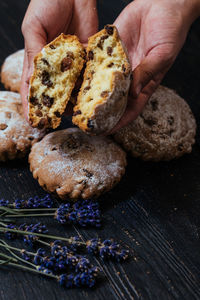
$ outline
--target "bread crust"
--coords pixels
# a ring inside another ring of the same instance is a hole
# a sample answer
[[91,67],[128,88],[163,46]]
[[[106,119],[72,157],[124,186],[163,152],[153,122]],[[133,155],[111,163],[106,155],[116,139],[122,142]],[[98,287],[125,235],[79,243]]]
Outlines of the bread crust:
[[20,95],[17,93],[5,91],[1,91],[0,94],[0,161],[4,161],[22,158],[28,153],[31,147],[34,143],[38,141],[45,135],[45,130],[41,131],[37,129],[31,127],[25,119],[24,120],[22,105]]
[[8,56],[5,60],[1,68],[1,81],[6,89],[15,92],[20,92],[21,80],[22,72],[23,68],[24,50],[23,48],[22,50],[18,50],[18,51]]

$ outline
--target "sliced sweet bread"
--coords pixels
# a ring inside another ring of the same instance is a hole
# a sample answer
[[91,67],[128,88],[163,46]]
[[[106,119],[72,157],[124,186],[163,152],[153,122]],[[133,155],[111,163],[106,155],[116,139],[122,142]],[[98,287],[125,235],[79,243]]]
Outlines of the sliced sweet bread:
[[34,58],[34,72],[30,80],[29,101],[29,118],[31,126],[41,129],[50,127],[54,128],[58,127],[61,121],[61,116],[65,110],[67,104],[69,100],[76,81],[83,67],[85,60],[85,52],[84,48],[76,36],[62,34],[43,48],[41,52]]
[[128,92],[131,80],[131,68],[127,54],[120,39],[118,32],[115,26],[111,25],[106,25],[105,28],[93,36],[89,38],[87,50],[87,63],[82,86],[78,96],[77,103],[74,109],[73,123],[79,126],[82,130],[92,134],[99,134],[109,132],[114,127],[121,117],[126,107]]

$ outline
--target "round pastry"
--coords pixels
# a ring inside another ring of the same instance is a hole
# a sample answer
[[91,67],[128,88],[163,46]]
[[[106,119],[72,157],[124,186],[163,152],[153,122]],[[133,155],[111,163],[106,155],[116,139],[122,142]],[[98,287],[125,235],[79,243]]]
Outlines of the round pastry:
[[29,151],[32,145],[43,137],[45,133],[44,131],[40,131],[31,127],[24,118],[22,108],[20,96],[19,94],[12,92],[4,91],[0,91],[0,161],[12,160],[12,159],[24,157]]
[[140,116],[134,121],[114,134],[115,140],[121,144],[124,149],[131,152],[132,156],[151,161],[170,160],[181,156],[186,153],[190,153],[192,149],[192,145],[195,143],[196,125],[195,119],[187,103],[178,95],[172,90],[163,86],[159,86],[148,102]]
[[24,51],[24,49],[22,49],[8,56],[5,60],[2,66],[1,73],[1,82],[4,84],[5,88],[14,92],[19,92],[20,90],[21,79],[23,67]]
[[96,197],[105,192],[113,188],[114,185],[119,182],[125,171],[126,161],[126,154],[118,145],[109,138],[103,137],[92,137],[85,134],[78,128],[70,128],[54,132],[47,135],[38,143],[33,146],[29,157],[30,169],[33,173],[33,177],[38,180],[39,184],[46,190],[57,194],[62,199],[71,198],[71,199]]
[[127,104],[127,96],[131,81],[131,68],[127,54],[120,39],[116,26],[108,25],[105,28],[93,36],[89,38],[87,50],[87,64],[85,69],[83,82],[77,100],[77,104],[74,108],[73,123],[80,127],[84,131],[91,134],[96,135],[108,132],[117,124],[124,112]]

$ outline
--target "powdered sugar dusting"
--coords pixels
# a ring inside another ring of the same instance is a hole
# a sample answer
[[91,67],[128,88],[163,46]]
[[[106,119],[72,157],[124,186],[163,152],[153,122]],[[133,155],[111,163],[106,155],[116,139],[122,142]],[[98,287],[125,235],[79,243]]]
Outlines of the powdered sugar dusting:
[[[103,191],[112,188],[115,182],[119,181],[125,170],[126,161],[125,154],[121,148],[108,138],[102,137],[92,137],[85,134],[76,128],[72,128],[63,130],[48,134],[42,141],[33,146],[33,149],[30,155],[30,163],[35,177],[37,177],[48,186],[48,181],[51,182],[53,177],[60,188],[73,184],[73,187],[71,193],[73,196],[73,189],[78,197],[90,197]],[[48,170],[48,175],[43,169]],[[45,178],[42,174],[46,174]]]
[[7,88],[11,89],[11,90],[19,92],[20,89],[21,79],[23,68],[24,53],[24,49],[22,49],[12,54],[6,58],[2,67],[1,74],[1,78],[2,82],[5,86]]
[[19,94],[10,92],[0,92],[0,160],[4,160],[5,152],[12,157],[12,159],[20,155],[20,157],[28,151],[32,144],[40,139],[44,136],[45,132],[40,131],[37,129],[31,127],[23,117],[22,107]]

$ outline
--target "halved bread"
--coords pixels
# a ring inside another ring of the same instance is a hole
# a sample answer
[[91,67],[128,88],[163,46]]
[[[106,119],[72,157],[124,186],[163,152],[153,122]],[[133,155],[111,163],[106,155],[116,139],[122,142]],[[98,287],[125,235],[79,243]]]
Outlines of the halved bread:
[[93,36],[89,38],[87,50],[87,60],[86,69],[84,75],[84,79],[77,100],[77,104],[74,108],[73,123],[79,126],[82,130],[92,134],[100,134],[108,132],[117,124],[124,112],[127,104],[127,97],[131,79],[131,68],[127,54],[122,44],[116,27],[112,25],[107,25],[105,28]]
[[61,121],[61,116],[65,110],[67,104],[69,100],[76,81],[83,67],[85,60],[85,52],[84,48],[76,36],[62,34],[43,48],[41,52],[34,58],[34,72],[30,80],[29,103],[29,119],[32,127],[45,128],[51,127],[54,128],[58,127]]

